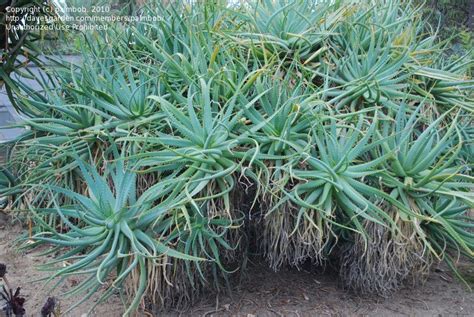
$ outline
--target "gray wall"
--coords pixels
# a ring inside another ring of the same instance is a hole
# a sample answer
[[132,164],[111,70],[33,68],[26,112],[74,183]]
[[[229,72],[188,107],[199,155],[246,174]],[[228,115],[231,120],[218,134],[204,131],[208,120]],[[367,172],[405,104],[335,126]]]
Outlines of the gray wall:
[[12,139],[18,135],[23,131],[17,128],[13,129],[4,129],[19,120],[18,116],[15,110],[12,106],[3,87],[0,93],[0,142]]
[[[20,117],[19,116],[11,104],[4,88],[0,88],[0,143],[3,141],[10,140],[21,134],[22,130],[17,128],[13,129],[4,129],[13,123],[20,121]],[[55,58],[62,61],[65,61],[76,64],[80,64],[81,60],[79,56],[56,56]],[[40,89],[40,85],[34,81],[30,79],[22,79],[27,83],[34,89]],[[29,64],[27,67],[35,74],[39,74],[40,70],[33,64]],[[45,59],[43,61],[46,65],[49,62]]]

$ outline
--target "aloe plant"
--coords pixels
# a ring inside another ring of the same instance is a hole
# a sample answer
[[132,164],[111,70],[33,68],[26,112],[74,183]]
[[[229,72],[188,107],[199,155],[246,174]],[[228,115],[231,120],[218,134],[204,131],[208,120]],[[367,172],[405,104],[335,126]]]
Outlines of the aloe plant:
[[256,50],[257,57],[263,57],[274,54],[281,58],[290,60],[296,58],[308,63],[317,59],[325,49],[324,42],[332,32],[333,29],[342,18],[345,11],[340,1],[318,1],[298,0],[294,1],[280,0],[276,1],[267,0],[259,2],[250,2],[248,6],[244,6],[245,14],[237,13],[238,17],[250,25],[249,29],[235,34],[242,44]]
[[472,177],[466,174],[468,166],[456,166],[456,160],[462,148],[463,138],[456,124],[457,117],[447,126],[440,128],[443,116],[434,121],[420,133],[413,128],[417,123],[415,114],[408,116],[402,107],[396,118],[396,123],[392,131],[387,123],[383,129],[384,133],[392,134],[396,136],[382,145],[382,151],[394,152],[396,148],[396,154],[392,159],[387,160],[382,177],[382,181],[393,198],[401,200],[406,206],[410,206],[414,212],[429,215],[439,226],[444,226],[446,231],[451,235],[451,239],[457,240],[459,247],[468,253],[472,253],[472,247],[461,237],[465,232],[454,230],[449,222],[444,219],[443,215],[433,209],[433,202],[449,199],[471,209],[473,205],[472,186]]
[[73,65],[57,61],[45,76],[36,78],[42,88],[36,92],[23,82],[14,83],[15,104],[23,119],[18,125],[28,130],[11,143],[11,155],[0,183],[0,195],[15,195],[10,206],[20,215],[34,216],[33,245],[47,244],[62,252],[46,269],[54,269],[50,281],[84,273],[86,280],[69,294],[85,293],[85,301],[105,283],[102,300],[118,290],[130,298],[125,314],[131,314],[145,302],[156,309],[186,304],[206,288],[224,292],[234,273],[245,271],[248,253],[260,254],[272,269],[311,262],[315,267],[337,261],[342,282],[351,289],[388,295],[412,279],[425,279],[433,262],[445,259],[456,274],[456,251],[473,260],[472,217],[468,211],[473,207],[471,79],[467,75],[469,56],[453,61],[446,56],[446,46],[437,40],[436,31],[422,21],[420,8],[404,1],[265,1],[243,3],[211,2],[201,5],[192,2],[166,6],[154,1],[143,11],[161,18],[156,21],[113,25],[105,31],[81,37],[83,65]]
[[428,98],[441,107],[441,109],[455,106],[460,107],[471,113],[473,112],[472,103],[472,93],[470,96],[468,91],[472,90],[474,82],[466,76],[467,71],[472,62],[468,56],[463,56],[454,60],[448,59],[441,56],[435,58],[433,65],[420,67],[416,67],[415,75],[417,75],[414,88],[419,94]]
[[40,53],[38,45],[39,41],[48,37],[42,32],[32,31],[31,27],[39,27],[44,26],[48,23],[46,17],[53,15],[52,11],[44,10],[50,5],[46,2],[42,1],[8,0],[4,0],[0,2],[0,30],[1,34],[0,43],[1,62],[0,67],[0,85],[5,88],[8,94],[9,98],[13,99],[13,92],[16,88],[15,82],[11,80],[11,74],[22,70],[28,61],[39,63],[38,56]]
[[[106,174],[100,175],[96,168],[77,160],[83,178],[87,187],[86,194],[82,195],[67,189],[54,186],[47,187],[53,193],[53,206],[49,208],[31,208],[39,224],[48,230],[36,233],[30,239],[37,243],[49,243],[70,249],[66,253],[44,267],[55,271],[47,280],[52,280],[59,276],[63,280],[72,274],[84,274],[88,277],[68,294],[75,294],[88,291],[86,295],[77,305],[88,299],[115,273],[108,290],[103,294],[101,300],[111,295],[115,288],[120,288],[133,271],[137,271],[139,275],[137,292],[128,309],[130,312],[137,308],[148,285],[148,263],[160,263],[165,256],[174,257],[187,260],[200,261],[205,259],[179,252],[169,246],[173,235],[173,223],[157,223],[160,215],[164,218],[169,210],[179,207],[179,201],[170,203],[165,201],[156,204],[167,191],[163,182],[153,186],[138,198],[136,192],[136,182],[137,174],[132,170],[133,166],[123,163],[123,158],[117,155],[116,160],[107,170]],[[52,227],[42,219],[40,215],[49,214],[50,212],[60,216],[64,227],[59,229]],[[54,194],[62,194],[69,198],[73,203],[60,206]],[[71,264],[58,269],[54,264],[66,262]],[[157,193],[158,188],[162,189],[162,194]],[[167,186],[172,186],[173,182],[168,182]],[[156,215],[150,220],[150,214]],[[166,236],[171,231],[170,237]]]

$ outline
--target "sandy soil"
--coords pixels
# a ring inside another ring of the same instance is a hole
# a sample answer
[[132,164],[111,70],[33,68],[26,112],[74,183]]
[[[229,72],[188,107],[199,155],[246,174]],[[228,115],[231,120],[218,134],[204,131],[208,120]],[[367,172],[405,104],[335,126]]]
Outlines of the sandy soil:
[[[390,298],[383,298],[375,296],[362,296],[344,291],[340,286],[336,277],[326,274],[318,274],[302,271],[285,271],[278,274],[267,270],[261,269],[250,276],[240,292],[234,293],[234,299],[226,298],[221,299],[217,302],[213,300],[204,301],[196,305],[187,312],[194,316],[210,315],[221,316],[332,316],[474,316],[474,295],[456,281],[445,271],[433,272],[426,284],[402,290]],[[216,307],[220,311],[214,314]]]
[[[336,277],[330,274],[312,273],[305,271],[282,271],[277,274],[262,267],[256,267],[244,280],[241,286],[233,292],[232,296],[224,296],[206,295],[197,303],[185,311],[152,314],[153,316],[242,316],[250,317],[257,316],[474,316],[474,294],[452,277],[451,273],[443,267],[434,270],[426,284],[404,289],[388,299],[372,296],[362,296],[344,291],[340,286]],[[42,306],[49,294],[42,286],[42,282],[32,283],[31,281],[47,276],[48,273],[37,271],[34,267],[49,260],[47,257],[39,257],[32,253],[19,253],[13,242],[25,229],[10,224],[0,211],[0,262],[8,264],[8,279],[13,287],[20,286],[26,299],[27,316],[38,316]],[[121,315],[123,307],[118,297],[115,297],[97,307],[93,316],[112,317]],[[60,299],[63,312],[79,298],[63,298],[60,293],[66,291],[78,281],[72,277],[63,288],[57,290],[51,294]],[[87,312],[91,303],[82,304],[67,316],[81,316]],[[474,267],[464,264],[460,269],[474,282]],[[139,316],[151,316],[151,314],[140,313]]]
[[[0,262],[7,264],[7,276],[12,288],[21,287],[21,295],[26,298],[25,308],[28,316],[40,316],[41,309],[49,296],[53,296],[59,299],[61,309],[63,312],[79,301],[83,297],[78,297],[64,298],[61,294],[69,290],[81,280],[74,277],[68,279],[65,285],[50,293],[47,286],[44,288],[44,282],[33,282],[47,276],[51,273],[37,270],[38,265],[46,263],[52,260],[53,256],[38,256],[41,250],[35,250],[35,252],[18,252],[18,244],[14,242],[21,234],[25,234],[28,231],[23,229],[18,225],[12,225],[5,220],[5,215],[0,212]],[[121,316],[123,308],[118,297],[114,297],[97,307],[94,316]],[[87,313],[93,305],[93,300],[80,305],[66,316],[81,317]],[[0,308],[0,317],[3,317],[2,313]],[[0,301],[0,307],[4,303]],[[97,300],[97,296],[93,299]]]

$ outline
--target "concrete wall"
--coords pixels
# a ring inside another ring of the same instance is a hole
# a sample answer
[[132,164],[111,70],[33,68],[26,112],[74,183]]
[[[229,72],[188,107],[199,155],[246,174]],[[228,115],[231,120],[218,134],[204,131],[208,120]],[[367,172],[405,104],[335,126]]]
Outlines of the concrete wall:
[[10,102],[6,93],[3,88],[0,92],[0,142],[7,140],[11,140],[22,132],[22,130],[17,128],[13,129],[4,129],[19,120],[18,115],[13,107]]
[[[13,129],[5,129],[10,125],[22,120],[13,107],[8,97],[4,88],[0,89],[0,90],[0,142],[12,139],[21,134],[22,130],[17,128]],[[54,58],[62,61],[66,61],[72,63],[79,64],[81,60],[78,56],[59,56]],[[16,79],[22,80],[29,85],[32,89],[40,89],[40,85],[34,81],[30,79],[22,79],[18,77]],[[40,70],[33,64],[29,64],[27,67],[35,74],[39,74]],[[46,58],[43,58],[45,64],[48,64]]]

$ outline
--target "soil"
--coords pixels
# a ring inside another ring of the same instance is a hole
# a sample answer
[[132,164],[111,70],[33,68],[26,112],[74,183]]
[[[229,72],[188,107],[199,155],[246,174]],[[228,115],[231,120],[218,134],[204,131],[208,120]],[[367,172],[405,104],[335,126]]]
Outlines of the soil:
[[[60,294],[69,290],[80,281],[80,278],[72,277],[67,279],[65,285],[50,293],[48,287],[44,285],[44,281],[34,282],[38,280],[49,276],[52,273],[38,270],[38,266],[53,260],[53,256],[39,256],[40,253],[46,249],[36,250],[33,252],[22,252],[18,250],[18,242],[14,241],[22,235],[27,234],[27,230],[23,229],[20,225],[11,223],[10,219],[5,221],[6,217],[0,210],[0,263],[6,264],[7,268],[7,276],[10,286],[15,289],[21,286],[21,294],[26,300],[25,304],[26,316],[40,316],[41,309],[49,296],[53,296],[59,299],[61,311],[65,311],[70,307],[79,301],[83,297],[76,297],[66,298]],[[113,298],[97,307],[95,315],[107,316],[121,316],[122,310],[122,306],[119,298]],[[67,316],[81,317],[88,312],[91,306],[93,306],[93,300],[85,303],[73,310]],[[3,317],[3,313],[0,308],[0,317]],[[0,301],[0,306],[3,306],[4,302]],[[52,282],[49,286],[55,285]],[[94,300],[98,300],[96,295]]]
[[[184,311],[174,311],[166,313],[154,314],[154,316],[244,316],[248,317],[259,316],[474,316],[474,294],[452,276],[448,269],[442,266],[435,268],[425,284],[403,289],[387,299],[375,296],[363,296],[345,291],[341,287],[336,276],[329,273],[316,273],[303,270],[283,270],[276,273],[257,265],[244,279],[241,286],[228,296],[208,295]],[[71,288],[79,279],[72,277],[68,280],[65,286],[49,294],[47,287],[43,287],[43,282],[32,282],[38,279],[47,277],[49,273],[37,270],[37,266],[52,259],[46,256],[38,256],[39,251],[20,253],[14,242],[19,236],[28,232],[18,225],[11,224],[5,215],[0,212],[0,261],[8,266],[8,278],[12,287],[22,286],[21,293],[26,299],[27,316],[38,316],[41,308],[49,295],[59,298],[63,312],[80,298],[65,298],[60,294]],[[123,311],[123,305],[118,297],[114,297],[99,305],[91,315],[105,317],[120,316]],[[94,300],[90,300],[71,311],[67,316],[80,317],[86,314]],[[460,269],[474,287],[474,266],[465,263],[460,265]],[[139,316],[153,316],[150,313],[140,313]]]

